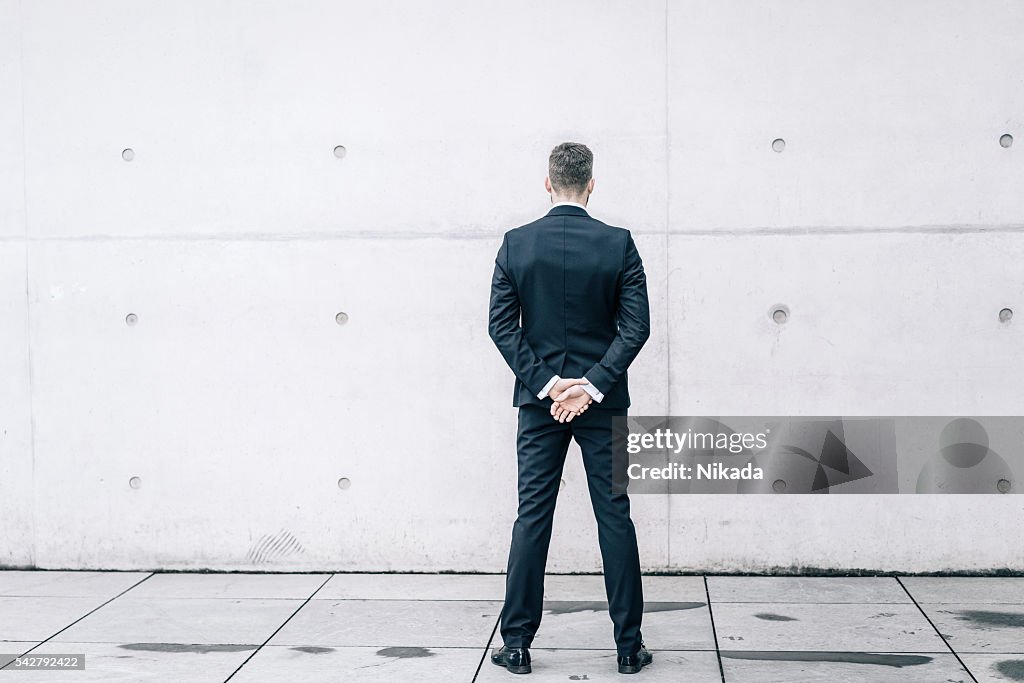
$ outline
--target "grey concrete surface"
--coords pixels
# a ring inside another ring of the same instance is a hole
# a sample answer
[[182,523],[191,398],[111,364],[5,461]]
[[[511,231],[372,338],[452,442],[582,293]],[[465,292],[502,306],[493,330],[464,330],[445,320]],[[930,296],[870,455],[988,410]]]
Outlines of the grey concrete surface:
[[[9,655],[84,654],[85,670],[30,672],[3,670],[0,681],[92,681],[184,683],[303,681],[353,681],[358,683],[532,681],[618,681],[602,576],[548,576],[544,617],[532,650],[534,670],[530,678],[516,678],[488,661],[487,654],[501,643],[496,626],[503,596],[503,575],[122,573],[0,570],[0,652]],[[824,681],[957,683],[1024,680],[1024,577],[856,577],[645,576],[644,638],[655,659],[636,681],[791,683]]]
[[[0,517],[0,566],[122,570],[502,572],[517,504],[513,376],[487,334],[487,292],[502,234],[547,212],[546,158],[558,142],[578,139],[595,152],[592,216],[633,231],[647,277],[653,331],[629,371],[632,415],[1024,416],[1024,268],[1024,1],[764,0],[305,1],[301,2],[0,0]],[[1024,554],[1016,550],[1024,504],[1015,480],[1008,495],[638,495],[630,501],[645,571],[777,573],[777,568],[919,572],[1024,570]],[[597,533],[578,447],[568,453],[547,568],[558,573],[598,572]],[[899,483],[912,486],[939,449],[939,430],[926,444],[899,456]],[[1018,437],[990,433],[989,448],[1006,459],[1024,456]],[[382,409],[408,406],[410,389],[467,401],[421,400],[382,427]],[[778,303],[791,311],[784,325],[770,315]],[[587,60],[570,78],[554,74]]]

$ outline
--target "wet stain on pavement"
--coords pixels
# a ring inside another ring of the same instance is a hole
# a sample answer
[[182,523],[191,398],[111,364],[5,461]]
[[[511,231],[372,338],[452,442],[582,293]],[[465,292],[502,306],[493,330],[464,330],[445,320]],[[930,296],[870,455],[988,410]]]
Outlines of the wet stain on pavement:
[[[547,613],[558,615],[585,612],[608,612],[608,603],[603,601],[545,601],[544,608]],[[707,604],[703,602],[648,602],[644,604],[644,614],[660,612],[677,611],[693,609],[703,607]]]
[[644,609],[644,613],[650,613],[689,610],[700,608],[707,605],[703,602],[650,602],[645,604]]
[[334,648],[328,647],[306,646],[298,646],[292,647],[290,649],[301,652],[313,654],[320,654],[334,651]]
[[124,649],[139,651],[183,653],[197,653],[204,654],[214,652],[234,652],[257,649],[258,645],[234,644],[198,644],[176,643],[128,643],[117,646]]
[[771,613],[757,613],[752,616],[763,620],[774,621],[796,621],[796,618],[790,617],[783,615]]
[[1005,627],[1020,628],[1024,627],[1024,613],[1018,613],[1002,612],[983,610],[960,610],[958,620],[970,621],[983,626]]
[[375,654],[378,656],[394,658],[417,658],[434,656],[435,654],[426,648],[420,647],[388,647],[377,651]]
[[722,658],[770,661],[787,661],[804,662],[823,661],[841,663],[866,664],[895,667],[916,666],[930,663],[934,658],[923,655],[912,655],[882,654],[862,652],[832,652],[828,651],[816,652],[734,651],[721,651]]
[[1019,659],[1015,660],[1005,660],[997,662],[993,667],[1003,676],[1014,681],[1024,681],[1024,659]]

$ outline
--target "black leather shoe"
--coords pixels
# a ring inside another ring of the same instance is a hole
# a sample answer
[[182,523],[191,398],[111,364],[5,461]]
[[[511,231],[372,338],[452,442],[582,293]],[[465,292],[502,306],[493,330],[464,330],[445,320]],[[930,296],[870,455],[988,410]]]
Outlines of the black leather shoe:
[[509,672],[517,674],[526,674],[532,671],[529,649],[524,647],[520,648],[510,648],[503,646],[501,648],[492,652],[491,659],[492,663],[496,665],[506,667]]
[[618,670],[619,674],[632,674],[639,673],[642,667],[652,663],[653,659],[652,655],[646,649],[642,641],[640,648],[635,655],[627,656],[617,656]]

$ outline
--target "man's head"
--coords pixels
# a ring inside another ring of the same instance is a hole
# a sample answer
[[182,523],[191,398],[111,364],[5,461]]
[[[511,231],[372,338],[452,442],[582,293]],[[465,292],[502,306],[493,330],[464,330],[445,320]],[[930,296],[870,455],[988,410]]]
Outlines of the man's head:
[[551,195],[552,203],[563,201],[574,201],[586,205],[594,186],[593,171],[593,153],[584,143],[564,142],[554,148],[549,157],[549,172],[545,180],[545,188]]

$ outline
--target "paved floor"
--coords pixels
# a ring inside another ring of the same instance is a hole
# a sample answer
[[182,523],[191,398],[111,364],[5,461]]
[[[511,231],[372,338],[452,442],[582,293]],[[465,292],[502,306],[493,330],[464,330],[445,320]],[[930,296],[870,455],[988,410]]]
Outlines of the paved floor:
[[[516,677],[486,661],[503,595],[503,575],[212,574],[0,571],[0,652],[11,655],[85,654],[85,670],[38,672],[0,671],[0,681],[138,681],[183,682],[346,681],[361,682],[618,681],[601,576],[552,576],[547,579],[545,620],[533,646],[534,672],[529,678]],[[1024,681],[1024,578],[859,577],[855,578],[645,576],[645,638],[656,659],[635,681],[738,682],[871,681],[896,682]]]

